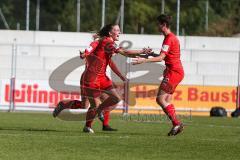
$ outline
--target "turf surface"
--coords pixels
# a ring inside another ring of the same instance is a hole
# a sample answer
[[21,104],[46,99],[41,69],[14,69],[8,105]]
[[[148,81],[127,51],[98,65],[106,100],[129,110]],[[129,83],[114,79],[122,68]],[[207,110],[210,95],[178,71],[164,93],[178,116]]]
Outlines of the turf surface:
[[119,160],[143,160],[147,159],[152,160],[157,159],[170,160],[193,160],[197,159],[202,160],[206,159],[211,160],[220,160],[218,159],[231,160],[240,159],[240,119],[224,118],[194,117],[184,120],[186,125],[184,133],[175,137],[167,137],[166,135],[170,128],[170,124],[164,120],[158,122],[151,120],[153,122],[138,122],[128,119],[123,119],[119,116],[114,116],[111,122],[112,126],[120,130],[117,132],[102,132],[100,123],[97,121],[93,127],[96,133],[90,135],[82,132],[83,122],[68,122],[57,119],[53,119],[50,114],[42,113],[8,113],[0,112],[0,160],[76,160],[74,159],[82,160],[106,160],[110,159]]

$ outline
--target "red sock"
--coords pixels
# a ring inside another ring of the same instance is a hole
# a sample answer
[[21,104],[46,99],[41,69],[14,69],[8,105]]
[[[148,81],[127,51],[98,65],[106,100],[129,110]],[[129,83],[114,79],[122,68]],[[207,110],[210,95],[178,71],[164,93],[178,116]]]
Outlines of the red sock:
[[97,109],[89,108],[86,116],[86,125],[85,123],[86,127],[90,127],[91,129],[93,121],[97,113],[96,110]]
[[109,125],[110,111],[105,111],[104,114],[104,119],[103,124],[104,126],[108,126]]
[[69,107],[73,101],[71,100],[64,100],[60,101],[62,102],[64,109],[70,108]]
[[165,112],[169,118],[172,122],[173,126],[179,125],[180,123],[180,122],[177,118],[175,111],[174,105],[172,104],[169,105],[165,108],[164,109]]
[[72,104],[70,105],[70,109],[79,109],[84,108],[82,106],[82,102],[77,100],[72,101]]

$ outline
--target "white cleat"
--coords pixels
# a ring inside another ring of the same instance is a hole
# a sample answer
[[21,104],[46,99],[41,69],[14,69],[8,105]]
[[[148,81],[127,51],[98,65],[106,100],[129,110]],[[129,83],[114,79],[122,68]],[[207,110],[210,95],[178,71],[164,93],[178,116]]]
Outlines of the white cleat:
[[94,130],[92,128],[84,126],[86,127],[83,128],[83,132],[88,133],[94,133]]
[[180,123],[180,124],[173,127],[168,134],[168,136],[175,136],[183,131],[184,127],[182,123]]

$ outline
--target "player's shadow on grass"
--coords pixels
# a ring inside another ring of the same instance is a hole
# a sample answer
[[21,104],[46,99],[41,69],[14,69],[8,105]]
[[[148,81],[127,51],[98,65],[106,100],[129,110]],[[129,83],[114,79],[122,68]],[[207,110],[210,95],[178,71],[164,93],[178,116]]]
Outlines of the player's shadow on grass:
[[[100,133],[104,135],[114,135],[119,136],[117,135],[122,136],[149,136],[149,133],[134,132],[121,132],[117,131],[115,132],[97,132],[95,133]],[[157,133],[151,133],[152,136],[158,136],[161,134]]]
[[46,129],[32,128],[15,128],[17,127],[13,128],[4,128],[0,127],[0,131],[24,131],[39,132],[65,132],[63,131],[50,129]]

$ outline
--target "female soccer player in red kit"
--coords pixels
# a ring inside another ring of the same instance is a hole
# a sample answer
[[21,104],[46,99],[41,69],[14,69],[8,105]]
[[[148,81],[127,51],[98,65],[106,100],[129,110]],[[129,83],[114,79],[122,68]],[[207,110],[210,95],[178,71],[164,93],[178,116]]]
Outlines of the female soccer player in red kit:
[[[89,48],[85,50],[84,54],[81,55],[81,57],[86,59],[86,67],[85,71],[86,71],[88,67],[89,69],[88,65],[90,65],[91,61],[91,57],[94,58],[96,58],[95,57],[91,55],[97,48],[99,44],[99,39],[98,35],[94,35],[97,37],[93,38],[96,40],[91,43]],[[109,126],[110,112],[111,111],[106,110],[103,115],[101,114],[100,113],[99,118],[103,123],[103,125],[102,130],[107,131],[116,131],[116,129],[114,129]],[[84,75],[88,73],[84,72],[81,77],[81,84],[82,102],[82,106],[84,106],[88,107],[89,105],[89,100],[87,96],[85,94],[84,77],[87,75]],[[127,80],[125,76],[122,75],[115,63],[111,60],[110,59],[109,66],[112,70],[121,80],[125,81]],[[100,98],[101,103],[109,97],[104,93],[102,93],[99,98]],[[90,55],[92,56],[89,56]]]
[[[106,67],[110,64],[112,55],[116,53],[119,53],[125,56],[132,56],[144,53],[148,53],[149,51],[148,49],[138,50],[125,50],[122,48],[116,48],[115,41],[118,41],[120,33],[120,29],[118,25],[114,24],[108,24],[102,28],[99,32],[100,40],[99,38],[99,43],[96,49],[92,54],[88,56],[88,64],[85,72],[83,78],[83,82],[82,86],[84,87],[85,94],[88,98],[90,103],[90,107],[87,113],[86,119],[86,123],[83,131],[89,133],[94,133],[92,127],[92,123],[96,115],[106,111],[112,110],[116,104],[120,101],[120,97],[113,86],[113,84],[106,74]],[[99,98],[102,93],[108,94],[108,98],[103,102],[101,104]]]
[[160,62],[164,60],[165,62],[166,68],[164,72],[164,78],[161,84],[160,85],[156,101],[163,109],[171,121],[173,126],[169,133],[167,134],[170,136],[176,135],[181,132],[182,132],[183,128],[182,124],[178,119],[175,112],[175,108],[173,104],[171,102],[173,92],[174,93],[175,89],[180,82],[181,82],[184,77],[184,72],[182,64],[180,58],[180,46],[178,38],[171,32],[170,27],[171,21],[171,17],[163,14],[158,17],[157,16],[159,32],[160,31],[165,36],[160,53],[161,54],[157,57],[147,59],[139,58],[134,60],[133,64],[137,64],[155,62]]
[[[81,95],[82,99],[81,101],[77,100],[64,100],[58,103],[57,107],[54,109],[53,114],[54,117],[58,116],[62,110],[67,109],[85,109],[89,107],[89,102],[88,97],[84,96],[85,92],[83,84],[84,83],[83,78],[85,75],[86,74],[85,71],[84,71],[81,77],[80,85],[81,91]],[[85,70],[87,69],[89,64],[88,61],[90,61],[91,58],[87,57],[90,55],[94,52],[97,47],[99,43],[99,36],[96,34],[93,36],[94,40],[90,45],[84,52],[80,52],[80,58],[85,60],[86,69]],[[103,128],[101,128],[105,131],[116,131],[116,129],[114,129],[109,126],[110,112],[111,111],[106,111],[105,110],[104,115],[99,116],[99,118],[102,122],[103,124]],[[125,76],[123,76],[117,67],[115,63],[111,60],[110,59],[109,65],[112,70],[121,80],[125,81],[127,80]],[[101,102],[105,100],[108,97],[105,93],[101,94],[100,99]]]

